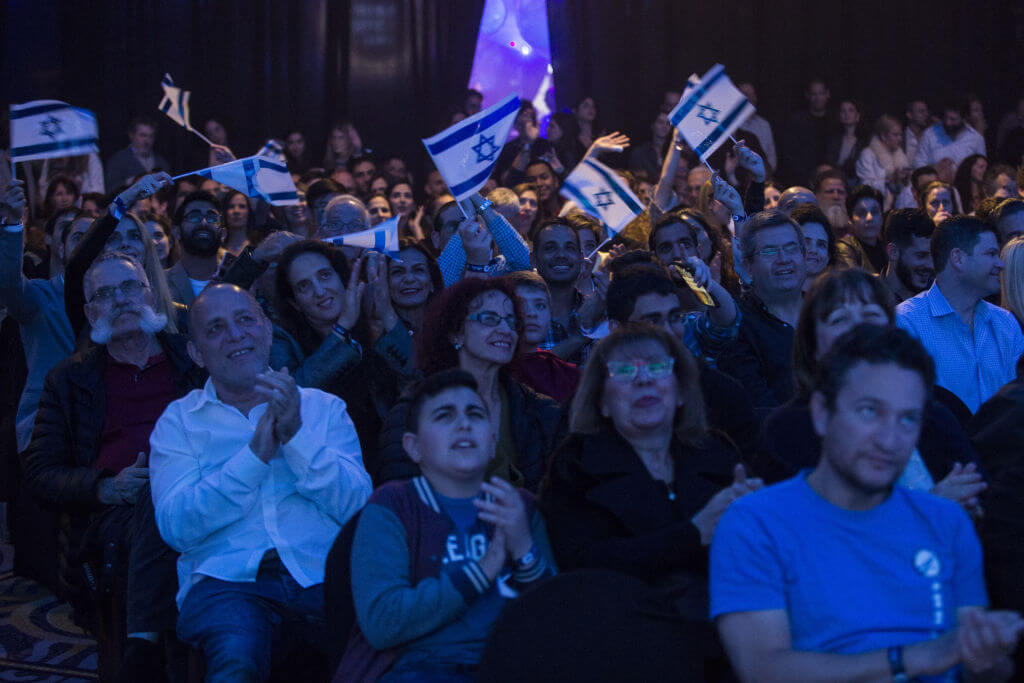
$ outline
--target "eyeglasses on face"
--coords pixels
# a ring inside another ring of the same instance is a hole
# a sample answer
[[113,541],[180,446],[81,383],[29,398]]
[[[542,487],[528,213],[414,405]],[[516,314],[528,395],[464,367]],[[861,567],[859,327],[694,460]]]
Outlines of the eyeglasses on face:
[[185,214],[184,219],[187,223],[197,224],[205,221],[206,223],[215,224],[220,222],[221,216],[219,212],[213,211],[201,212],[203,211],[195,210]]
[[483,311],[467,316],[466,320],[478,322],[487,327],[498,327],[501,322],[505,322],[509,329],[516,331],[520,327],[517,319],[515,315],[502,316],[495,312],[489,311]]
[[645,370],[649,378],[658,379],[666,377],[673,372],[675,359],[671,357],[666,357],[644,363],[616,362],[607,363],[608,374],[610,378],[616,381],[626,382],[633,381],[639,374],[641,370]]
[[133,298],[143,290],[147,288],[145,284],[137,280],[126,280],[117,285],[110,285],[98,288],[88,302],[93,302],[97,301],[104,302],[111,301],[116,297],[116,292],[120,291],[123,296],[128,299]]
[[766,259],[774,259],[781,253],[791,256],[801,252],[800,244],[796,242],[790,242],[781,247],[773,246],[764,248],[756,252],[756,254]]

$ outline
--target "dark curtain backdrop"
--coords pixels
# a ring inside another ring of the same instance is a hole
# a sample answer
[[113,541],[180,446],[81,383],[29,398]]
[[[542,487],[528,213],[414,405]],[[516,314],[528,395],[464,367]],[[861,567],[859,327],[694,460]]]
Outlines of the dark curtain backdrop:
[[229,143],[238,156],[254,154],[269,136],[282,136],[290,125],[305,131],[315,159],[322,157],[326,132],[333,121],[352,121],[360,131],[365,145],[384,153],[423,149],[417,139],[438,131],[468,81],[483,0],[106,0],[95,3],[76,0],[8,0],[0,13],[3,65],[0,75],[0,103],[60,98],[93,111],[98,115],[103,158],[127,144],[126,127],[132,117],[143,113],[160,121],[157,148],[178,171],[205,161],[205,145],[155,109],[162,95],[160,80],[166,70],[178,84],[192,90],[192,123],[198,128],[207,116],[222,120],[229,132]]
[[881,112],[902,115],[907,96],[924,97],[934,106],[949,93],[975,92],[982,98],[991,128],[1024,89],[1024,4],[1017,0],[970,2],[942,0],[732,0],[725,2],[662,0],[547,0],[558,107],[571,107],[585,93],[596,99],[602,128],[629,130],[644,139],[666,89],[679,90],[690,72],[702,74],[716,62],[723,63],[734,80],[751,79],[759,90],[759,111],[773,124],[777,138],[788,111],[805,105],[801,92],[806,81],[817,74],[827,79],[834,103],[849,96],[864,103],[869,127]]

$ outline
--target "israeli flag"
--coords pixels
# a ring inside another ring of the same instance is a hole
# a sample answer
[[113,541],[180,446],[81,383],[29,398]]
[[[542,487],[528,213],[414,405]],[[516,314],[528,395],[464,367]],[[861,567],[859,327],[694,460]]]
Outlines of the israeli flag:
[[481,188],[492,173],[519,110],[519,98],[515,95],[510,95],[497,104],[470,117],[423,141],[437,168],[446,182],[452,195],[460,201],[468,197]]
[[669,115],[669,119],[702,160],[709,156],[756,110],[725,74],[723,65],[716,63],[695,86],[687,85],[686,93]]
[[212,179],[237,190],[251,197],[261,198],[275,206],[295,205],[299,203],[297,190],[287,166],[260,156],[254,156],[178,176],[174,179],[193,174]]
[[626,183],[615,171],[594,159],[583,159],[563,182],[560,194],[578,205],[582,210],[603,222],[607,228],[611,238],[619,232],[643,210],[640,200],[635,196]]
[[176,87],[170,75],[165,73],[161,83],[164,92],[164,96],[158,106],[160,110],[177,123],[190,131],[194,130],[190,123],[190,113],[189,109],[190,91]]
[[368,230],[342,235],[336,237],[324,239],[324,242],[342,246],[352,246],[376,251],[390,255],[395,255],[400,251],[398,229],[400,214],[389,219]]
[[72,106],[63,102],[50,100],[40,100],[10,106],[11,161],[16,162],[86,154],[98,151],[98,128],[96,118],[90,111]]
[[285,164],[286,160],[284,151],[280,144],[275,140],[269,139],[261,149],[257,153],[255,156],[262,157],[275,161],[281,164]]

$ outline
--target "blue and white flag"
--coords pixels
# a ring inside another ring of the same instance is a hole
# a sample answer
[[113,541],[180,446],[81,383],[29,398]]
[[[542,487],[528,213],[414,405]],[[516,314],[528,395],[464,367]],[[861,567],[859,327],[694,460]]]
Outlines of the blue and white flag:
[[263,157],[282,164],[286,164],[286,159],[284,151],[280,144],[275,139],[269,139],[261,149],[257,153],[255,156]]
[[214,180],[237,190],[249,197],[258,197],[276,206],[295,205],[299,203],[297,190],[287,166],[261,156],[254,156],[177,176],[176,179],[190,175],[197,175]]
[[96,118],[90,111],[72,106],[60,101],[40,100],[10,106],[10,158],[14,162],[87,154],[98,151],[98,128]]
[[452,195],[460,201],[468,197],[481,188],[492,173],[519,110],[520,103],[517,95],[510,95],[497,104],[470,117],[423,141],[437,168],[445,180]]
[[723,65],[717,64],[709,70],[699,82],[692,86],[688,83],[685,93],[676,107],[669,114],[670,121],[703,161],[711,154],[756,110],[725,74]]
[[164,92],[164,96],[157,107],[169,117],[187,130],[193,131],[190,121],[190,112],[189,107],[190,91],[175,86],[173,80],[170,75],[165,73],[161,83]]
[[593,159],[584,159],[573,170],[562,184],[560,194],[576,203],[582,210],[603,222],[607,228],[611,238],[644,210],[640,200],[633,194],[625,180],[610,168]]
[[322,241],[340,246],[352,246],[376,251],[390,255],[396,254],[400,251],[398,229],[400,214],[389,219],[368,230],[347,234],[325,239]]

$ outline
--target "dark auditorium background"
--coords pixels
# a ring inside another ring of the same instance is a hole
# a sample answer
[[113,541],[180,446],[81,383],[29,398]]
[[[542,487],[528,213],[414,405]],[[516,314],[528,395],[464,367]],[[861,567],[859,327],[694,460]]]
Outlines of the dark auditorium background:
[[[224,119],[234,150],[252,153],[268,138],[295,124],[305,131],[318,156],[330,123],[350,119],[370,146],[383,154],[419,148],[418,138],[439,131],[468,80],[484,0],[9,0],[0,7],[1,102],[56,98],[93,110],[98,116],[104,158],[127,143],[125,128],[131,115],[156,115],[163,72],[193,91],[192,120],[197,125],[207,116]],[[631,130],[641,139],[665,89],[679,89],[688,74],[722,61],[735,80],[752,79],[758,87],[761,113],[778,126],[788,110],[802,105],[802,84],[819,73],[829,83],[834,98],[852,97],[864,103],[869,122],[882,112],[901,114],[907,96],[923,97],[935,105],[948,93],[979,93],[992,121],[1009,108],[1024,85],[1024,3],[1011,0],[984,2],[926,2],[918,0],[723,0],[547,0],[548,18],[558,108],[570,107],[584,93],[597,100],[601,128]],[[201,145],[164,120],[157,147],[178,170],[202,153]]]

